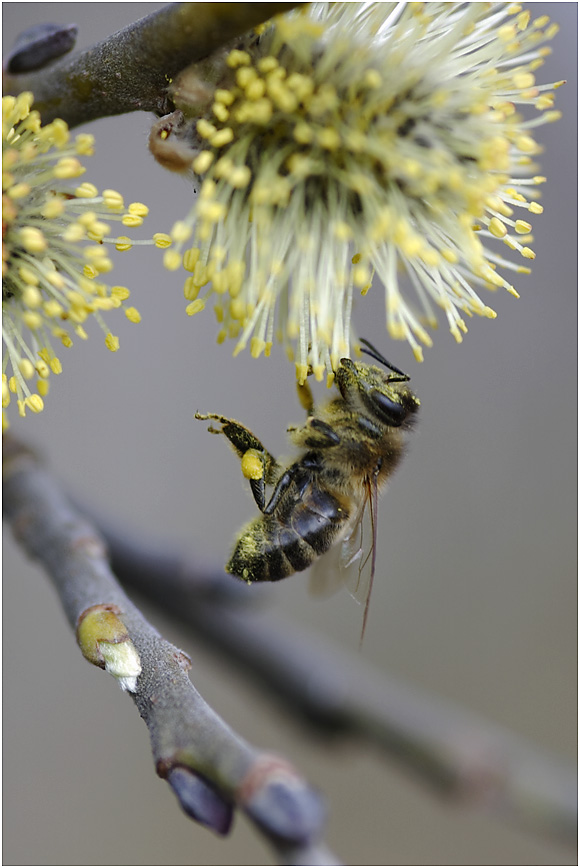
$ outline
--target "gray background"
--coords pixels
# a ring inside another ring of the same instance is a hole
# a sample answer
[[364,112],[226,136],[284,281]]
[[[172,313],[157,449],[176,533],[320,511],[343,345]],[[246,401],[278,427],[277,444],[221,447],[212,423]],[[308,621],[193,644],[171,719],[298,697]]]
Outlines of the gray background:
[[[463,345],[457,346],[443,324],[423,365],[416,365],[407,346],[391,342],[383,331],[383,302],[377,290],[354,311],[358,330],[410,374],[422,403],[420,423],[408,458],[382,501],[379,568],[362,657],[393,675],[460,704],[573,761],[576,747],[576,82],[576,3],[530,4],[534,15],[546,12],[563,26],[538,80],[569,79],[556,98],[565,118],[537,132],[547,151],[542,160],[545,215],[534,219],[536,259],[532,276],[518,279],[519,301],[500,293],[485,300],[499,311],[497,321],[472,321]],[[163,271],[160,252],[146,249],[118,256],[114,282],[128,284],[144,320],[138,327],[110,314],[107,321],[122,341],[119,353],[109,354],[96,327],[87,342],[63,352],[64,376],[54,379],[44,413],[12,426],[44,450],[62,481],[123,521],[224,562],[236,528],[256,511],[233,456],[192,417],[195,410],[222,412],[246,422],[276,453],[285,450],[285,426],[301,419],[291,369],[279,349],[269,361],[229,356],[233,346],[217,346],[211,310],[193,319],[185,317],[180,276]],[[11,864],[269,864],[272,855],[242,816],[225,842],[187,820],[153,770],[146,729],[114,681],[82,660],[47,579],[19,553],[7,533],[4,566],[4,862]],[[332,747],[311,738],[287,714],[173,624],[146,609],[155,624],[193,659],[192,680],[227,722],[254,743],[286,754],[329,798],[328,842],[345,862],[360,864],[575,864],[574,852],[476,812],[440,801],[372,750],[347,743]],[[87,179],[152,206],[141,237],[168,229],[191,205],[189,183],[160,169],[146,150],[150,117],[139,113],[94,123],[98,154],[87,161]],[[45,20],[80,25],[80,46],[87,46],[162,4],[140,3],[8,3],[3,6],[6,44],[23,28]],[[345,591],[322,603],[309,598],[304,574],[274,587],[272,610],[333,639],[357,655],[361,612]]]

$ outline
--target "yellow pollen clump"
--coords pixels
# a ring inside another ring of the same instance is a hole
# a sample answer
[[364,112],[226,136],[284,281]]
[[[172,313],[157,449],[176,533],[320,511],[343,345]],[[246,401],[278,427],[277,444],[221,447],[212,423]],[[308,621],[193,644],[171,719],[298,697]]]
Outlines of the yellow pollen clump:
[[261,479],[264,475],[264,467],[263,458],[258,450],[250,448],[246,451],[242,457],[241,466],[242,472],[245,478],[250,479]]

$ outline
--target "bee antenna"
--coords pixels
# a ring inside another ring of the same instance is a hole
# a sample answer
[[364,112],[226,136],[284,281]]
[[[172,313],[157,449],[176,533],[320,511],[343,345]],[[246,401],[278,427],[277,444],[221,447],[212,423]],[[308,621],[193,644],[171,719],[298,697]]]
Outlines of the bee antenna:
[[366,345],[361,348],[361,352],[365,353],[395,373],[399,375],[406,381],[410,379],[409,375],[407,375],[391,363],[383,356],[379,352],[369,341],[363,338],[360,338],[360,343]]

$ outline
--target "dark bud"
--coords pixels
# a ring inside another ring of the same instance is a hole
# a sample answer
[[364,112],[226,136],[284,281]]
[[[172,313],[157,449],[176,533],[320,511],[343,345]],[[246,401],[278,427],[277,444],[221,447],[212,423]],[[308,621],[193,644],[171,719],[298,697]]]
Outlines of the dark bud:
[[67,26],[47,23],[31,27],[19,35],[13,48],[9,53],[6,62],[6,68],[9,73],[14,74],[26,73],[43,68],[72,50],[76,42],[78,27],[73,24]]
[[248,815],[261,829],[277,839],[293,845],[302,845],[319,838],[326,818],[326,809],[321,795],[308,786],[284,760],[266,755],[258,760],[245,779],[238,794],[238,801]]
[[227,835],[231,827],[233,816],[233,805],[222,797],[209,783],[189,769],[182,767],[175,767],[167,774],[167,779],[185,813],[196,821],[223,836]]

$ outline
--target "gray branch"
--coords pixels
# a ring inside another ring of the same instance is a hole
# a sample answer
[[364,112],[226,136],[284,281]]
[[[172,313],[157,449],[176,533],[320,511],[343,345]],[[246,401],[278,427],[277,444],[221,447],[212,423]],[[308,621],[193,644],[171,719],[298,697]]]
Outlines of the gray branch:
[[168,642],[151,626],[120,588],[108,564],[104,543],[90,524],[79,515],[33,452],[8,435],[4,441],[4,516],[10,523],[16,539],[29,556],[39,561],[52,580],[71,626],[76,628],[83,613],[94,606],[106,605],[117,612],[140,658],[142,670],[131,696],[148,727],[157,773],[167,779],[187,814],[223,835],[228,830],[234,806],[241,807],[272,845],[281,864],[340,864],[320,842],[325,810],[320,797],[284,759],[263,752],[243,740],[211,709],[191,683],[186,671],[190,665],[186,655]]
[[64,57],[46,68],[30,73],[4,75],[3,90],[4,94],[16,94],[26,90],[32,91],[35,97],[34,107],[41,113],[44,124],[59,116],[71,127],[102,117],[140,110],[162,115],[172,110],[166,94],[168,83],[180,70],[204,57],[264,21],[299,4],[295,3],[217,3],[197,2],[171,4],[139,20],[89,49]]
[[547,754],[500,726],[391,678],[369,665],[362,657],[349,654],[318,635],[296,629],[261,608],[270,590],[255,584],[248,587],[203,564],[177,556],[175,551],[117,530],[117,526],[99,517],[95,518],[108,543],[116,575],[124,583],[191,628],[225,658],[284,702],[292,715],[299,715],[328,736],[352,737],[373,744],[440,795],[489,812],[505,820],[574,845],[577,832],[577,781],[575,769],[559,758]]

